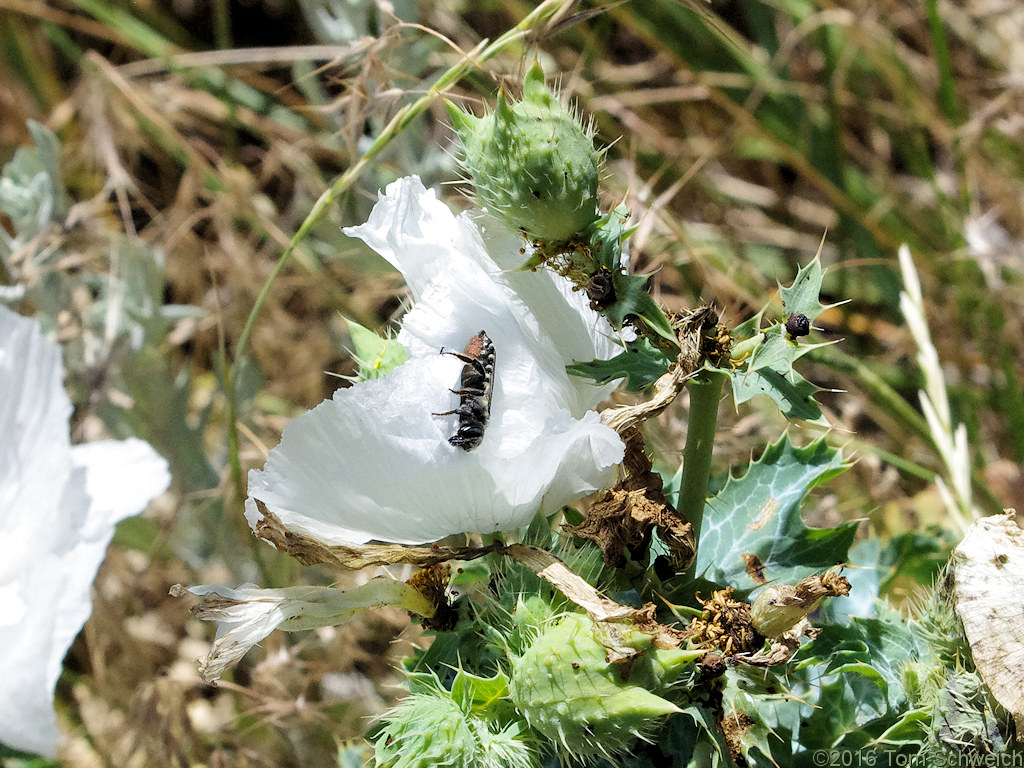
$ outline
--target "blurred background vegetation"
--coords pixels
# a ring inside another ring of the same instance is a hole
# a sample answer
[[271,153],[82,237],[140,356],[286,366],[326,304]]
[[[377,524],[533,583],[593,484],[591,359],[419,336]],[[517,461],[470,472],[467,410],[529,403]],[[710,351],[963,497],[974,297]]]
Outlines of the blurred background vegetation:
[[[404,615],[382,611],[334,631],[272,636],[216,690],[202,685],[193,666],[213,634],[166,593],[171,583],[349,583],[358,576],[303,569],[254,541],[242,517],[230,473],[224,370],[235,361],[241,468],[260,465],[288,419],[328,397],[354,370],[345,316],[378,330],[400,315],[405,299],[400,278],[339,228],[364,221],[378,189],[399,176],[418,173],[429,186],[459,179],[453,139],[440,99],[402,128],[315,224],[271,288],[244,349],[238,347],[248,316],[286,246],[325,189],[361,157],[390,121],[483,40],[501,37],[538,5],[514,0],[0,0],[0,119],[1,299],[47,323],[64,345],[76,440],[137,435],[149,440],[172,464],[174,489],[142,519],[125,521],[97,582],[94,616],[69,653],[57,707],[72,736],[68,765],[357,765],[366,723],[400,694],[392,664],[416,637]],[[857,460],[852,470],[819,491],[806,515],[822,525],[863,518],[862,535],[899,568],[885,584],[898,604],[929,583],[957,536],[932,481],[947,472],[917,402],[923,378],[898,305],[897,246],[907,242],[916,260],[955,420],[969,429],[976,505],[985,513],[1024,505],[1024,8],[1011,0],[648,0],[609,3],[548,1],[555,13],[461,78],[445,95],[479,114],[502,84],[513,92],[534,56],[595,125],[599,142],[609,147],[603,182],[606,209],[624,200],[635,215],[632,260],[668,311],[711,301],[731,327],[777,299],[777,281],[788,283],[823,241],[827,301],[847,300],[818,320],[820,336],[843,341],[811,356],[804,376],[833,391],[820,395],[833,428],[829,439]],[[754,401],[737,410],[725,402],[716,469],[722,473],[757,453],[787,425],[770,404]],[[686,427],[685,399],[652,428],[647,442],[668,472],[677,467]],[[442,188],[449,205],[466,206],[455,185]]]

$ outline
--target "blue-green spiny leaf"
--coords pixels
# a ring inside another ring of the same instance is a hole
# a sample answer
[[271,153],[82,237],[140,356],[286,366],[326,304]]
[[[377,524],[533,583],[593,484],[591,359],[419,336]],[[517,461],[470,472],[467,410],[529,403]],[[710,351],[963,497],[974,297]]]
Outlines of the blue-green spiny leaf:
[[[770,397],[788,418],[829,426],[813,395],[822,389],[808,381],[793,368],[797,360],[812,350],[833,343],[825,342],[816,344],[802,343],[788,332],[785,321],[772,323],[762,329],[765,310],[733,329],[734,342],[731,366],[717,369],[728,377],[732,385],[734,400],[738,405],[760,394]],[[805,317],[809,326],[829,306],[821,304],[818,298],[824,273],[818,255],[810,263],[801,268],[790,287],[780,286],[780,292],[786,316],[799,315]]]
[[640,392],[659,378],[668,370],[671,360],[669,356],[661,349],[652,345],[647,337],[641,337],[627,344],[625,350],[609,360],[597,360],[569,365],[566,369],[569,374],[593,379],[597,384],[605,384],[621,378],[626,378],[626,390],[633,392]]
[[746,570],[742,555],[755,555],[761,560],[767,579],[792,583],[821,569],[845,562],[856,531],[856,523],[844,524],[832,529],[809,528],[802,521],[799,510],[809,489],[845,470],[840,452],[819,440],[803,448],[794,446],[784,435],[780,441],[767,447],[762,456],[740,477],[730,477],[723,488],[706,503],[696,562],[696,573],[713,582],[742,589],[752,589],[756,584]]

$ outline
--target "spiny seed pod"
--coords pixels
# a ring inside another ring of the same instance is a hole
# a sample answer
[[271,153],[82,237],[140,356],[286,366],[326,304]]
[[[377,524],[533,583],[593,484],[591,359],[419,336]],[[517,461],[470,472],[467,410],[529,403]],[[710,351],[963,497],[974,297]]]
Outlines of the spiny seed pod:
[[482,729],[478,732],[481,746],[477,764],[478,768],[540,768],[540,760],[534,736],[524,722],[517,721],[498,731]]
[[570,757],[610,756],[629,748],[637,738],[642,738],[658,724],[657,719],[681,710],[655,693],[666,689],[686,666],[703,654],[699,651],[653,649],[651,636],[632,628],[615,625],[623,633],[616,639],[644,652],[622,667],[607,661],[605,647],[594,637],[595,625],[585,614],[567,614],[541,631],[521,656],[513,659],[509,690],[511,700],[533,728],[557,744]]
[[541,768],[536,735],[508,700],[508,682],[503,672],[489,678],[477,676],[460,669],[455,675],[450,688],[446,688],[433,674],[417,673],[410,676],[411,695],[384,716],[382,725],[375,736],[374,768],[433,768],[438,765],[453,768]]
[[463,164],[471,178],[480,201],[490,213],[530,238],[543,243],[562,243],[581,233],[597,219],[597,188],[601,153],[594,150],[592,129],[583,127],[546,87],[542,68],[536,62],[525,75],[522,101],[511,105],[500,92],[495,111],[480,118],[466,114],[450,103],[448,109],[454,129],[461,139],[464,151]]
[[765,637],[773,639],[779,637],[792,628],[817,607],[817,601],[807,604],[795,598],[795,586],[786,584],[766,586],[759,594],[752,605],[751,612],[751,623],[759,633]]
[[476,765],[478,742],[465,714],[456,702],[443,691],[428,693],[411,694],[385,716],[384,723],[376,739],[374,759],[376,768],[430,768],[441,765],[470,767]]

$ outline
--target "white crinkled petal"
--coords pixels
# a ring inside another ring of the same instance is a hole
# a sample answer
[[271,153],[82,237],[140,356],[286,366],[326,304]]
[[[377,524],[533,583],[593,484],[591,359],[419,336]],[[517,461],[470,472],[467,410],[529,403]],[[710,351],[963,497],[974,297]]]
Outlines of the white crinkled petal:
[[[62,385],[62,366],[59,348],[44,338],[36,322],[0,306],[0,436],[0,538],[0,585],[11,584],[38,550],[38,541],[44,536],[58,549],[68,544],[54,537],[70,533],[66,508],[62,506],[60,490],[64,488],[71,473],[68,421],[73,407]],[[33,514],[17,513],[30,508]]]
[[207,657],[200,661],[200,674],[208,683],[218,679],[228,667],[234,664],[289,617],[286,590],[260,590],[256,585],[247,583],[233,589],[217,585],[201,585],[188,589],[191,593],[204,598],[213,595],[216,602],[215,607],[201,603],[201,619],[218,621],[216,639]]
[[[53,705],[53,692],[60,674],[62,660],[73,639],[89,615],[91,578],[103,557],[103,552],[82,548],[75,548],[59,556],[51,554],[43,555],[24,571],[16,584],[26,610],[17,623],[0,627],[0,730],[0,742],[21,750],[51,757],[55,756],[58,739],[57,721]],[[78,572],[89,573],[87,580],[81,581],[73,577]]]
[[[404,177],[392,183],[382,192],[366,223],[343,229],[346,234],[359,238],[402,273],[415,299],[419,299],[420,292],[427,282],[440,271],[447,269],[451,257],[457,253],[456,241],[459,235],[454,216],[444,203],[438,200],[434,191],[426,189],[418,177]],[[417,254],[416,258],[407,264],[406,254]]]
[[[605,318],[590,308],[590,300],[584,290],[574,290],[569,280],[548,269],[540,269],[535,272],[518,270],[527,257],[522,252],[524,241],[492,219],[483,217],[479,223],[484,250],[479,251],[498,271],[501,281],[511,287],[526,305],[541,327],[548,330],[550,340],[558,351],[565,364],[611,358],[622,351],[622,347],[615,343],[616,333]],[[477,229],[467,213],[458,217],[462,224]]]
[[259,520],[251,499],[259,499],[290,529],[329,544],[358,544],[373,540],[415,544],[437,540],[453,533],[487,533],[526,525],[543,506],[550,513],[577,496],[604,487],[622,456],[624,447],[615,433],[595,418],[576,420],[565,410],[548,413],[539,408],[507,409],[501,379],[496,386],[492,418],[480,447],[468,453],[446,442],[455,431],[456,417],[432,415],[453,408],[457,399],[447,391],[458,381],[462,364],[447,355],[411,359],[386,376],[337,391],[333,397],[290,423],[263,470],[249,473],[249,522]]
[[[503,265],[521,257],[522,240],[502,232],[483,235],[469,215],[455,216],[416,178],[405,178],[390,185],[365,224],[345,231],[364,240],[401,271],[418,301],[404,319],[399,337],[409,356],[408,361],[380,379],[355,384],[289,424],[262,471],[250,471],[247,518],[254,527],[261,517],[254,500],[263,502],[290,529],[329,544],[360,544],[372,540],[411,544],[434,541],[454,533],[488,533],[526,525],[538,511],[554,512],[567,502],[607,485],[624,452],[620,438],[591,411],[606,391],[567,376],[567,363],[614,355],[609,326],[557,277],[548,273],[516,273],[496,263],[488,249],[500,251]],[[447,443],[458,427],[457,415],[436,416],[456,408],[463,363],[440,350],[459,351],[482,329],[494,343],[496,364],[490,421],[481,444],[469,453]]]
[[143,441],[109,442],[89,447],[70,447],[68,437],[69,400],[61,385],[61,361],[58,347],[41,336],[38,323],[0,307],[0,422],[5,428],[0,481],[0,635],[0,743],[50,757],[56,754],[58,733],[52,698],[64,655],[91,612],[91,585],[118,520],[137,513],[169,484],[166,463]]
[[[517,479],[511,470],[501,476],[506,485],[521,488],[528,486],[530,476],[541,476],[547,479],[546,490],[537,507],[550,514],[576,499],[608,485],[613,481],[615,467],[623,460],[624,448],[621,440],[615,432],[602,424],[598,413],[590,411],[580,420],[550,419],[545,434],[539,438],[530,453],[534,468],[524,461],[509,469],[522,474]],[[544,467],[549,456],[562,456],[563,460],[555,473]],[[607,468],[601,482],[594,483],[594,466]]]
[[84,469],[86,490],[91,502],[87,522],[80,534],[84,538],[109,536],[115,524],[127,517],[138,514],[149,502],[168,488],[170,476],[167,462],[145,441],[135,438],[124,440],[111,440],[97,441],[74,446],[71,451],[73,464]]
[[[533,354],[563,377],[566,364],[611,358],[622,350],[614,343],[615,333],[606,320],[590,308],[585,291],[573,291],[570,282],[549,270],[518,271],[527,257],[524,240],[491,219],[481,218],[483,230],[468,212],[456,216],[416,177],[404,177],[389,185],[365,224],[343,230],[351,236],[361,238],[402,273],[418,303],[403,322],[402,340],[412,355],[458,343],[438,332],[460,323],[445,322],[451,305],[467,307],[462,300],[468,297],[469,307],[490,308],[510,299],[511,320],[529,342]],[[599,403],[611,388],[599,388],[573,376],[568,387],[581,404],[572,410],[578,415]],[[448,306],[434,299],[439,294],[449,297]],[[433,310],[433,322],[426,316]]]
[[390,605],[425,615],[432,615],[436,607],[414,588],[403,582],[382,576],[347,590],[324,587],[297,587],[278,589],[261,589],[252,584],[244,584],[236,589],[215,585],[201,585],[190,588],[189,592],[202,598],[194,612],[200,619],[218,622],[216,639],[207,657],[200,661],[200,673],[207,682],[214,682],[230,666],[278,627],[291,632],[341,624],[364,609]]

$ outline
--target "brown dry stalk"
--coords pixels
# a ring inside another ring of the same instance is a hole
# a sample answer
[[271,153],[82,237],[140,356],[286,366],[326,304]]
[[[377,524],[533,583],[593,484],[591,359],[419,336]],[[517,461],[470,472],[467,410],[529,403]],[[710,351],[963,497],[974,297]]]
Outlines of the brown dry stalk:
[[637,428],[646,420],[661,413],[670,405],[682,390],[688,380],[700,371],[708,352],[705,332],[716,325],[718,320],[717,313],[710,306],[704,305],[681,315],[672,322],[680,347],[676,363],[654,383],[654,395],[640,404],[625,405],[607,409],[601,413],[602,422],[623,435]]
[[573,571],[562,561],[550,553],[535,547],[519,544],[513,544],[498,550],[520,563],[554,586],[573,602],[585,611],[596,621],[621,621],[631,619],[638,614],[638,610],[618,603],[605,597],[594,587]]
[[584,521],[578,525],[563,525],[564,530],[572,536],[588,539],[596,543],[602,551],[606,567],[622,568],[626,561],[626,552],[649,542],[651,529],[656,529],[662,540],[669,548],[671,565],[677,571],[684,571],[692,562],[695,552],[695,542],[692,526],[681,517],[664,496],[662,477],[653,471],[651,462],[645,453],[643,439],[638,429],[625,435],[624,479],[591,506]]
[[451,560],[474,560],[495,550],[495,546],[473,547],[449,547],[438,544],[415,546],[381,543],[370,543],[362,545],[332,546],[287,529],[277,516],[269,510],[261,500],[255,500],[262,517],[254,529],[254,534],[272,544],[275,548],[292,556],[304,565],[327,563],[349,570],[355,570],[375,565],[408,564],[425,567]]

